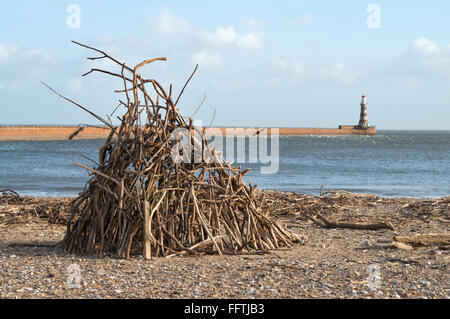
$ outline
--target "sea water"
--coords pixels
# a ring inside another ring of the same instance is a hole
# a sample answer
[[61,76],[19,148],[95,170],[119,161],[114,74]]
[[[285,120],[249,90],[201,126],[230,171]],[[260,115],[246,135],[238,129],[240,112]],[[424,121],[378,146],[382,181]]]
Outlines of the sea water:
[[[414,197],[438,197],[450,195],[450,131],[387,131],[379,130],[377,136],[279,136],[279,156],[278,171],[274,174],[262,174],[260,168],[269,164],[257,163],[236,163],[244,168],[250,167],[251,171],[246,177],[246,181],[257,185],[261,188],[315,194],[319,194],[321,186],[326,190],[346,190],[352,192],[373,193],[380,196],[395,197],[401,196]],[[93,167],[97,165],[81,155],[85,155],[97,162],[99,148],[105,140],[65,140],[63,141],[22,141],[0,142],[0,189],[10,188],[22,195],[57,196],[73,196],[79,193],[89,179],[88,171],[76,166],[72,162],[78,162]]]

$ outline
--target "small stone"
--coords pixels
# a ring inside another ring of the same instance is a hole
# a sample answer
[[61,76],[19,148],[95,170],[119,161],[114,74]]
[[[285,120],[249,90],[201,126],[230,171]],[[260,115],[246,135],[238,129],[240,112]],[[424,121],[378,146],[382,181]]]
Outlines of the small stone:
[[247,294],[253,294],[254,293],[254,289],[252,288],[247,288],[246,291]]

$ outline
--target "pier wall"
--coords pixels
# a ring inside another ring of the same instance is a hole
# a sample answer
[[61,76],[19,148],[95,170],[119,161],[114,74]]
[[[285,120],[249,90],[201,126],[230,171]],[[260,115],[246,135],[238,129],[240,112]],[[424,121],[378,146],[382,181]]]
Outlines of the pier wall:
[[[287,136],[294,135],[292,136],[325,135],[376,135],[376,127],[370,127],[367,129],[359,129],[354,126],[350,126],[338,129],[312,128],[278,128],[278,134],[281,136]],[[207,128],[207,134],[213,135],[218,133],[223,135],[227,135],[227,131],[231,133],[237,133],[237,135],[246,134],[247,128],[216,128]],[[261,134],[266,133],[269,135],[273,133],[273,129],[269,128],[257,128],[256,130]]]
[[[0,127],[0,141],[27,140],[65,140],[69,139],[70,135],[77,131],[79,127],[75,126],[8,126],[4,127]],[[92,127],[86,127],[73,139],[88,139],[107,138],[107,137],[111,129]]]
[[[75,132],[80,128],[77,126],[0,126],[0,141],[29,140],[67,140]],[[280,136],[299,135],[376,135],[376,127],[371,127],[364,129],[359,129],[354,126],[346,125],[338,129],[314,128],[279,128],[278,132]],[[84,127],[73,139],[100,139],[107,138],[110,132],[110,128],[92,127]],[[218,134],[227,135],[227,131],[232,134],[236,133],[246,135],[250,132],[245,128],[231,128],[215,127],[207,129],[207,135],[216,135]],[[273,129],[269,128],[255,128],[259,134],[265,134],[272,135]]]

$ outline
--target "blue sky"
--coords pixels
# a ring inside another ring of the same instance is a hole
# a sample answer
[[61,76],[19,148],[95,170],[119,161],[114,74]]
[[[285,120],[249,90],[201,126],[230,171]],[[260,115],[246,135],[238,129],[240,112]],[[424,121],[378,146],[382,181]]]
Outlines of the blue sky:
[[[97,123],[89,115],[57,97],[41,84],[41,79],[65,95],[81,103],[100,115],[108,114],[117,106],[120,96],[112,91],[121,87],[120,81],[97,75],[80,77],[93,66],[111,67],[103,62],[86,60],[92,53],[69,42],[75,40],[103,49],[131,66],[151,57],[166,56],[169,61],[145,67],[143,75],[159,79],[165,85],[172,83],[179,91],[197,62],[199,68],[179,105],[183,115],[190,116],[205,95],[207,100],[195,117],[208,125],[216,111],[213,125],[229,126],[336,127],[341,124],[356,124],[358,120],[360,96],[367,93],[369,123],[381,129],[450,129],[450,42],[449,1],[229,1],[49,1],[1,1],[0,9],[0,123],[41,123],[62,124]],[[72,13],[66,10],[71,3],[80,7],[80,28],[71,28],[66,24]],[[374,13],[366,11],[372,3],[379,8],[379,28],[369,28],[366,20]]]

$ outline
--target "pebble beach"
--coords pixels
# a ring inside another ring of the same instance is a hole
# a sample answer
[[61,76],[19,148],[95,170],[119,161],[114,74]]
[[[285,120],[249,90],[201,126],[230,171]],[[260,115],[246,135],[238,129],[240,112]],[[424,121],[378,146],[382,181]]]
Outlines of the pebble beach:
[[[448,245],[423,246],[408,250],[395,248],[390,245],[394,236],[399,235],[425,233],[444,233],[448,231],[450,220],[448,198],[438,199],[385,198],[348,194],[321,197],[292,193],[269,192],[264,200],[271,204],[276,200],[277,208],[272,215],[289,228],[305,237],[305,241],[287,249],[230,255],[177,256],[170,258],[152,258],[149,262],[136,253],[127,260],[108,256],[104,257],[66,254],[56,245],[64,236],[66,228],[64,224],[69,198],[24,197],[20,199],[0,197],[0,298],[200,298],[395,298],[449,298],[450,292],[448,265],[450,258]],[[317,209],[329,218],[342,221],[390,220],[395,229],[365,230],[324,228],[304,216],[309,209]],[[69,279],[74,266],[79,272],[78,285],[72,285]]]

